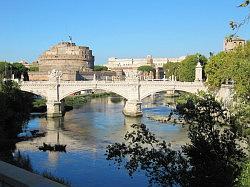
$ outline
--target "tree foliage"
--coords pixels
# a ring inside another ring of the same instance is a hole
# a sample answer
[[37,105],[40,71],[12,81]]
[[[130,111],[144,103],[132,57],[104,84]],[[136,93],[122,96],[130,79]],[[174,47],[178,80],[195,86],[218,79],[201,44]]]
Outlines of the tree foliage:
[[[240,21],[238,22],[234,21],[230,21],[229,24],[231,28],[231,29],[235,31],[234,34],[230,35],[229,38],[231,38],[236,35],[240,28],[244,25],[249,22],[250,18],[250,11],[248,11],[247,15]],[[250,6],[249,3],[250,5],[250,0],[245,0],[241,2],[242,3],[237,6],[241,8],[246,8]]]
[[[0,130],[1,137],[5,137],[5,135],[10,139],[16,136],[16,133],[12,133],[17,132],[21,129],[14,126],[18,127],[17,123],[23,122],[28,119],[29,115],[32,105],[32,95],[21,91],[15,83],[11,81],[6,81],[2,83],[1,82],[0,89]],[[6,132],[14,130],[12,132],[6,133]]]
[[94,66],[94,71],[107,71],[109,69],[105,66],[97,65]]
[[155,72],[155,68],[151,66],[147,65],[144,65],[139,67],[138,66],[137,70],[143,72],[149,72],[147,73],[151,72]]
[[11,71],[10,73],[12,66],[11,68],[11,64],[7,62],[0,62],[0,79],[2,80],[6,75],[10,77],[11,75]]
[[34,72],[40,71],[39,70],[39,66],[37,65],[32,65],[29,67],[29,71]]
[[205,94],[204,96],[191,100],[189,100],[185,103],[178,106],[178,112],[190,126],[188,135],[191,141],[191,144],[183,146],[182,149],[183,153],[187,156],[189,162],[192,167],[191,177],[190,181],[193,186],[233,186],[237,178],[240,174],[243,168],[244,161],[246,160],[246,156],[243,150],[237,142],[237,141],[241,141],[242,134],[238,130],[239,124],[235,117],[232,116],[228,117],[227,111],[223,109],[221,105],[216,101],[214,97]]
[[24,122],[29,119],[29,116],[32,105],[32,95],[27,93],[22,92],[14,82],[10,81],[0,82],[0,135],[1,133],[0,140],[0,160],[10,161],[14,158],[12,154],[15,149],[16,138],[17,134],[22,131],[22,126]]
[[0,62],[0,78],[3,79],[4,77],[9,78],[11,78],[11,74],[15,74],[14,75],[15,78],[19,78],[20,80],[21,76],[22,75],[23,75],[25,80],[28,80],[28,70],[23,64],[19,63]]
[[181,60],[178,71],[178,80],[188,82],[193,82],[195,79],[195,68],[198,62],[198,57],[199,55],[199,60],[202,65],[205,66],[207,61],[206,57],[202,55],[198,54],[194,54],[196,55],[191,55],[187,56],[182,62]]
[[32,94],[27,93],[23,92],[18,88],[17,84],[11,81],[6,81],[3,83],[1,83],[0,88],[1,99],[0,108],[2,111],[0,112],[1,118],[0,116],[1,124],[6,124],[18,121],[21,121],[26,120],[29,115],[32,104]]
[[128,172],[131,177],[135,171],[140,169],[145,171],[146,175],[149,179],[149,183],[155,183],[161,185],[167,186],[171,186],[182,182],[180,178],[180,174],[182,174],[188,178],[188,173],[182,172],[188,170],[189,166],[183,156],[179,152],[173,151],[165,140],[161,141],[156,138],[154,134],[149,131],[144,124],[135,124],[131,126],[136,130],[132,132],[127,132],[124,138],[126,142],[122,143],[116,143],[112,145],[108,146],[107,153],[107,160],[112,160],[120,167],[124,166]]
[[12,73],[13,73],[15,78],[19,78],[20,80],[21,76],[22,75],[23,75],[25,80],[28,80],[28,70],[23,64],[19,63],[15,63],[11,64],[12,66]]
[[181,65],[177,62],[167,62],[167,63],[163,65],[163,67],[166,77],[167,78],[171,77],[173,75],[177,77],[179,77],[179,72],[178,74],[179,69],[179,65]]
[[225,52],[221,52],[211,57],[205,68],[205,71],[208,77],[207,82],[208,82],[208,86],[213,89],[218,88],[224,83],[228,80],[230,80],[234,82],[234,87],[237,96],[242,98],[249,99],[250,87],[250,42],[246,42],[248,43],[244,46],[240,46],[234,50],[233,51]]
[[162,186],[172,186],[176,185],[185,186],[233,186],[236,182],[237,177],[241,174],[246,156],[238,144],[241,140],[241,135],[237,130],[237,122],[234,117],[228,118],[225,111],[217,101],[210,95],[202,95],[177,106],[177,110],[179,115],[185,119],[190,125],[188,135],[190,139],[191,143],[182,147],[182,151],[177,151],[172,149],[166,141],[157,139],[155,135],[150,132],[144,124],[138,125],[135,124],[132,126],[135,130],[126,134],[124,143],[118,143],[108,146],[107,153],[107,159],[112,161],[120,167],[124,166],[130,175],[139,170],[145,171],[150,183],[155,183]]
[[249,187],[250,185],[250,160],[248,160],[244,166],[243,172],[241,174],[239,178],[239,181],[237,185],[239,187]]

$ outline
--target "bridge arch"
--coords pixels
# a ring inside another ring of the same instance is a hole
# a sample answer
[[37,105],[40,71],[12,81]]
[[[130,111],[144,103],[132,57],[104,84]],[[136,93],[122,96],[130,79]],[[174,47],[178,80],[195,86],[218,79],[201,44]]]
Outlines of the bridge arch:
[[166,88],[158,88],[152,89],[141,94],[141,95],[140,99],[142,100],[149,96],[158,92],[173,91],[180,91],[194,94],[199,93],[197,92],[201,91],[205,89],[190,89],[189,87],[177,88],[172,89],[170,88],[164,87]]
[[41,93],[31,91],[21,90],[21,91],[26,93],[33,94],[33,95],[41,97],[45,99],[47,98],[45,94],[39,94]]
[[95,88],[91,87],[87,88],[86,87],[84,88],[80,88],[69,90],[66,92],[65,92],[59,96],[60,101],[61,100],[65,98],[66,97],[78,92],[88,90],[102,90],[108,92],[114,93],[126,99],[127,99],[127,96],[123,93],[120,92],[116,90],[110,89],[104,87],[100,88]]
[[46,99],[47,98],[47,94],[43,92],[35,90],[33,90],[21,89],[22,93],[23,92],[31,93],[38,96],[42,96],[41,97]]

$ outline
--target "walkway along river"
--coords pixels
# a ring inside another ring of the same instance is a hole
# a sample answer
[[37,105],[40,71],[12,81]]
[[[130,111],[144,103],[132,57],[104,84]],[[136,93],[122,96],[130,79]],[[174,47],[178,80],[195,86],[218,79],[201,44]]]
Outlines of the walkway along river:
[[[48,171],[57,176],[62,177],[70,181],[73,186],[148,186],[147,179],[143,173],[139,172],[131,179],[126,171],[122,169],[118,170],[117,167],[105,159],[105,153],[107,145],[116,142],[122,142],[124,136],[127,131],[131,130],[131,124],[136,123],[143,123],[159,137],[168,141],[177,148],[187,142],[187,128],[180,125],[165,124],[150,120],[145,116],[152,115],[167,115],[172,111],[167,105],[167,101],[161,94],[160,97],[153,100],[149,97],[143,101],[143,109],[144,117],[140,118],[131,118],[125,117],[121,112],[124,104],[123,101],[113,103],[111,97],[93,99],[82,106],[69,112],[62,118],[49,119],[36,117],[30,119],[26,127],[28,129],[39,129],[47,132],[46,136],[27,141],[20,142],[16,144],[17,149],[23,154],[29,156],[34,169],[41,172]],[[66,152],[48,152],[39,151],[38,147],[44,143],[42,142],[54,144],[59,143],[67,145]]]

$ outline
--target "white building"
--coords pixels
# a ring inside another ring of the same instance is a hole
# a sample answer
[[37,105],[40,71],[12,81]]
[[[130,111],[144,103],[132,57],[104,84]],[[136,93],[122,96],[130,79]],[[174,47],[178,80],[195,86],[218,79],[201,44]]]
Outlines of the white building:
[[107,64],[104,65],[110,69],[108,70],[112,70],[114,71],[119,70],[123,70],[124,73],[126,77],[135,77],[137,74],[137,68],[141,66],[148,65],[155,67],[156,71],[156,78],[161,78],[160,71],[162,71],[163,65],[169,62],[179,62],[185,59],[186,56],[182,56],[177,58],[154,58],[150,55],[149,55],[145,58],[127,58],[121,59],[113,57],[109,58]]

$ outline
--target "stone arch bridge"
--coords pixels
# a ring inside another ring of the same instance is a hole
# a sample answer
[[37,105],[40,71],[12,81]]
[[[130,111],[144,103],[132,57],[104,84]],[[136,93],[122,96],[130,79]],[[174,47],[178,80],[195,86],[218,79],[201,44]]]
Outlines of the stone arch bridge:
[[50,117],[54,117],[61,116],[64,111],[64,105],[63,100],[65,97],[82,90],[94,90],[98,89],[107,91],[115,93],[125,98],[126,102],[124,106],[123,113],[128,116],[142,116],[141,100],[150,95],[154,93],[162,91],[177,90],[192,93],[196,93],[199,91],[207,91],[206,87],[202,81],[190,82],[168,81],[163,80],[153,81],[155,80],[147,81],[137,81],[139,80],[131,81],[99,81],[95,80],[91,81],[62,81],[55,79],[56,80],[42,81],[24,81],[20,83],[20,87],[22,91],[30,92],[43,97],[47,99],[47,115]]

